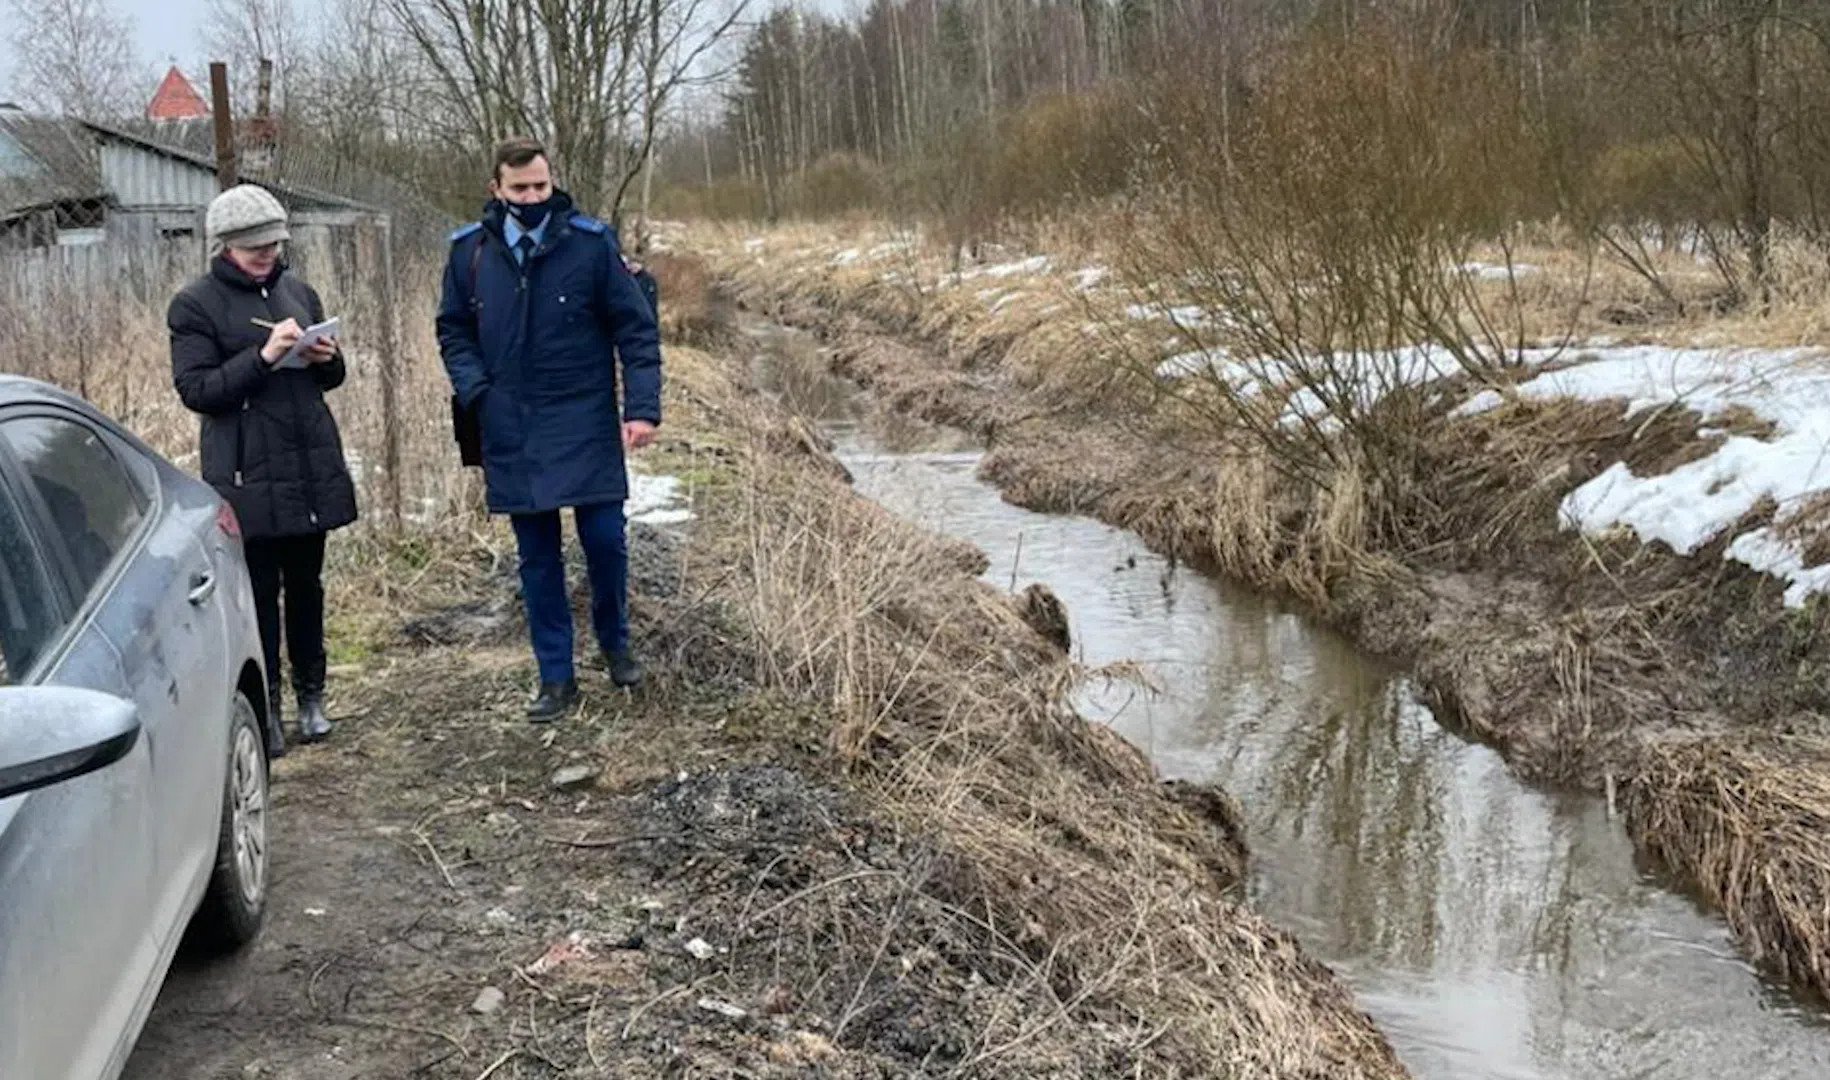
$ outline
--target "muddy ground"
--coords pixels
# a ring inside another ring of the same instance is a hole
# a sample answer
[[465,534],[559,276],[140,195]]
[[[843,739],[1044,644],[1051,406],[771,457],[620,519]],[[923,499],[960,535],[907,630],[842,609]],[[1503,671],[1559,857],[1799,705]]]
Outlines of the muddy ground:
[[[497,1065],[496,1076],[693,1074],[698,1069],[789,1067],[831,1056],[829,1033],[802,1017],[787,988],[765,1001],[731,980],[727,912],[738,879],[789,847],[799,858],[744,894],[760,911],[792,894],[817,871],[885,863],[886,846],[848,818],[842,796],[771,760],[766,743],[739,750],[730,734],[781,721],[782,708],[727,676],[666,654],[667,631],[647,636],[656,671],[648,689],[626,694],[594,670],[581,673],[587,702],[579,714],[547,728],[521,718],[531,673],[509,574],[476,567],[486,598],[417,614],[402,625],[400,641],[369,666],[339,672],[332,699],[339,730],[327,745],[295,749],[274,767],[273,889],[268,927],[248,954],[218,964],[190,955],[174,970],[126,1074],[129,1078],[478,1076]],[[678,611],[667,571],[678,541],[653,530],[636,530],[634,585],[659,619]],[[554,775],[575,765],[584,775],[560,790]]]
[[[581,668],[584,708],[554,726],[530,725],[521,714],[534,678],[504,532],[408,541],[349,563],[334,596],[333,738],[275,763],[270,921],[247,953],[223,962],[181,957],[127,1068],[128,1080],[613,1077],[1189,1076],[1401,1077],[1392,1051],[1331,975],[1237,903],[1243,852],[1225,795],[1160,784],[1130,751],[1051,704],[1066,684],[1056,648],[1024,623],[1019,601],[989,594],[957,548],[894,531],[908,560],[885,571],[892,595],[925,594],[855,615],[864,653],[920,658],[889,674],[861,734],[837,711],[864,670],[832,672],[826,651],[800,653],[790,678],[745,620],[745,606],[765,594],[756,536],[787,536],[802,560],[774,586],[808,602],[808,622],[845,612],[821,558],[872,558],[897,525],[844,491],[803,430],[757,408],[732,365],[700,364],[670,385],[677,418],[661,461],[696,470],[700,519],[678,529],[631,532],[633,631],[651,672],[643,690],[617,691],[598,669]],[[991,708],[972,728],[954,724],[962,708]],[[829,492],[816,520],[804,517],[814,488]],[[787,532],[735,534],[782,516]],[[877,538],[853,543],[825,536],[856,527]],[[773,479],[749,470],[768,457]]]

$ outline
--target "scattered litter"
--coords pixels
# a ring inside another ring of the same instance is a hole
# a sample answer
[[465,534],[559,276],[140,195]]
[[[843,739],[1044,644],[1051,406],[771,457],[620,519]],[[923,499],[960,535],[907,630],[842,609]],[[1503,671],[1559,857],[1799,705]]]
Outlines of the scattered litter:
[[823,1036],[808,1031],[797,1031],[770,1046],[769,1057],[779,1064],[806,1066],[816,1066],[830,1061],[838,1055],[838,1049]]
[[795,997],[792,991],[784,986],[777,984],[770,987],[763,997],[762,1007],[764,1012],[777,1017],[794,1011]]
[[707,961],[716,956],[717,950],[702,938],[693,938],[684,948],[695,958],[701,961]]
[[502,908],[498,907],[490,910],[484,917],[486,921],[494,925],[501,926],[512,925],[518,921],[513,914]]
[[321,918],[325,917],[327,913],[324,909],[318,908],[306,908],[303,913],[308,917],[317,918]]
[[551,779],[551,786],[558,791],[567,792],[590,786],[596,781],[600,771],[593,765],[574,765],[562,768],[555,772]]
[[495,987],[486,987],[478,994],[471,1007],[472,1011],[479,1015],[488,1016],[498,1012],[506,1002],[506,996],[503,991]]
[[729,1003],[709,998],[701,998],[697,1004],[700,1009],[718,1014],[733,1019],[742,1019],[748,1016],[747,1010]]
[[595,938],[583,931],[574,931],[565,940],[555,943],[541,957],[527,968],[529,975],[539,976],[571,963],[595,958],[596,954],[594,950],[598,943]]

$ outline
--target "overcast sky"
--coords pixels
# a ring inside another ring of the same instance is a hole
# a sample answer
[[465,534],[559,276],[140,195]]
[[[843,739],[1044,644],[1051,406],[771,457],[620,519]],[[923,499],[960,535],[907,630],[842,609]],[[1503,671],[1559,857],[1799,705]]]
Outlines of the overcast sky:
[[[202,32],[207,0],[110,0],[115,9],[133,19],[138,56],[147,68],[149,81],[145,92],[149,99],[166,68],[175,62],[196,79],[207,80],[207,58],[203,56]],[[0,3],[0,96],[9,96],[15,89],[12,84],[12,16],[10,4]],[[835,14],[861,9],[864,0],[797,0],[804,9],[820,10]],[[775,7],[781,0],[751,0],[746,18],[759,17]],[[295,3],[295,10],[304,13],[320,6],[308,1]],[[197,89],[207,94],[207,84],[200,84]],[[36,0],[41,3],[55,3],[59,0]]]
[[[115,9],[133,20],[138,56],[148,69],[152,82],[145,91],[149,98],[157,86],[156,79],[174,62],[191,72],[202,58],[201,28],[206,0],[111,0]],[[0,6],[0,91],[14,91],[11,41],[14,28],[11,4]],[[55,3],[59,0],[38,0],[44,3]]]

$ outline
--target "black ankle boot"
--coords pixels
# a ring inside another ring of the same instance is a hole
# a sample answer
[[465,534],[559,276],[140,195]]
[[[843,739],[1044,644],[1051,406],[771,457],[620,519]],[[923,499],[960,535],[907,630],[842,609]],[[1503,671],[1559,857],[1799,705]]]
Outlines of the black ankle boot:
[[578,688],[575,679],[560,683],[548,683],[542,684],[535,699],[528,705],[527,717],[534,722],[551,722],[571,709],[578,701]]
[[269,759],[276,759],[284,756],[287,750],[282,723],[283,694],[278,686],[269,687],[265,727],[266,752]]
[[331,733],[332,725],[325,712],[322,690],[317,688],[300,689],[298,697],[299,712],[298,723],[301,742],[312,743],[321,741]]
[[620,688],[632,688],[640,685],[644,678],[644,668],[628,649],[614,652],[606,651],[604,655],[607,668],[614,685]]

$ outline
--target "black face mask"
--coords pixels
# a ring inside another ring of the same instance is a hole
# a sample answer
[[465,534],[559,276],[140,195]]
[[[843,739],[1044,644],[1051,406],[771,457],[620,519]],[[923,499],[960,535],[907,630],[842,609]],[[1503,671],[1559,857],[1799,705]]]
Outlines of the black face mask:
[[548,199],[536,203],[524,204],[506,202],[507,210],[524,230],[531,230],[539,227],[547,218],[551,210],[553,200],[549,195]]

